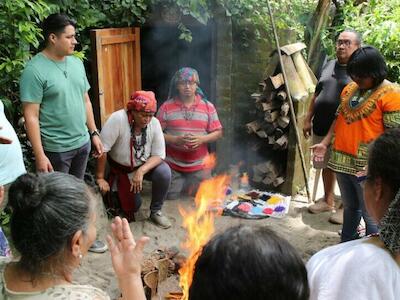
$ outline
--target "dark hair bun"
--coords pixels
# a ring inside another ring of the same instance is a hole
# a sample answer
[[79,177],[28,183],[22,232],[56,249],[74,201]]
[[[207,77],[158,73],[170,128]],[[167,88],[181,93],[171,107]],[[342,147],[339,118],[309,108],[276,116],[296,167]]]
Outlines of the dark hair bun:
[[30,210],[37,207],[41,204],[43,197],[45,193],[45,187],[41,183],[43,179],[39,175],[27,173],[18,177],[16,181],[11,185],[9,192],[9,203],[12,208],[16,211],[21,211]]

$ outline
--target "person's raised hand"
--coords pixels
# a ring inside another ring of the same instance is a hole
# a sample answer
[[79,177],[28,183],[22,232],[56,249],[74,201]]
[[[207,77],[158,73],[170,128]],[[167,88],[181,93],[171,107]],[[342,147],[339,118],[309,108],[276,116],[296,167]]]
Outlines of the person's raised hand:
[[321,143],[317,144],[316,144],[310,147],[313,153],[313,159],[317,162],[323,162],[324,160],[325,155],[327,150],[327,146],[325,144]]
[[149,241],[149,237],[142,237],[137,241],[135,241],[128,222],[125,218],[116,217],[111,225],[113,237],[109,236],[107,238],[108,245],[110,250],[113,268],[118,278],[127,279],[125,278],[141,276],[141,265],[143,258],[143,251],[145,244]]

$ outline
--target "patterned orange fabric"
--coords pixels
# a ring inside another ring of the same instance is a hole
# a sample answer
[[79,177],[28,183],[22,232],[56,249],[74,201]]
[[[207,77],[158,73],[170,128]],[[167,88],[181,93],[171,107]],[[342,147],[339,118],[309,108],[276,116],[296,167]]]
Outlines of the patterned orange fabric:
[[382,85],[375,90],[369,90],[364,95],[360,95],[358,87],[356,83],[352,82],[345,87],[341,94],[341,103],[338,109],[338,115],[336,120],[331,158],[327,166],[335,171],[354,175],[365,167],[367,160],[368,145],[384,132],[385,128],[400,127],[400,87],[395,84],[388,84]]

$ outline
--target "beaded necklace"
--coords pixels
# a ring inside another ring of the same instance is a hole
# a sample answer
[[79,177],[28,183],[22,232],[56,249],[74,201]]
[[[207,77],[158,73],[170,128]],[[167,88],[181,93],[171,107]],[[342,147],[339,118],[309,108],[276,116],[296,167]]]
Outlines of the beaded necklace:
[[[132,121],[130,125],[131,136],[130,141],[130,151],[131,167],[133,168],[135,165],[134,161],[133,156],[138,160],[140,161],[145,155],[145,147],[147,140],[147,125],[146,127],[141,129],[141,136],[140,141],[137,141],[136,136],[134,130],[134,122]],[[133,154],[133,149],[135,150]]]
[[184,119],[187,121],[192,120],[193,116],[194,116],[195,106],[196,105],[193,105],[190,107],[189,108],[184,106],[183,104],[181,107],[181,110],[183,114]]
[[[182,102],[180,106],[180,109],[183,115],[183,118],[187,121],[188,121],[192,120],[197,106],[196,97],[193,102],[192,102],[190,106],[187,106]],[[177,101],[182,101],[180,100],[179,100]]]

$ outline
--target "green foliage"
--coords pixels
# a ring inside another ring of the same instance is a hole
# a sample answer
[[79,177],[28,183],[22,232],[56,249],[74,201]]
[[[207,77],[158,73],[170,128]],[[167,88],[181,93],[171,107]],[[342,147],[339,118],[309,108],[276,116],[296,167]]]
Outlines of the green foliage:
[[[231,16],[234,24],[241,32],[243,42],[267,36],[265,32],[271,31],[266,0],[161,0],[106,0],[102,1],[90,0],[1,0],[0,5],[0,29],[2,33],[0,37],[0,71],[2,75],[0,79],[0,96],[16,101],[18,97],[18,81],[26,61],[37,51],[42,38],[41,31],[38,24],[52,12],[63,12],[76,19],[78,26],[78,38],[82,46],[76,54],[79,58],[84,58],[90,44],[89,29],[93,28],[130,26],[144,23],[151,9],[163,6],[169,8],[175,8],[181,15],[190,15],[202,24],[206,24],[214,15],[217,5],[224,9],[227,16]],[[278,29],[291,29],[301,38],[304,31],[304,25],[317,0],[270,0]],[[181,31],[180,38],[190,42],[192,38],[190,30],[182,23],[177,24]]]
[[[142,23],[146,20],[150,0],[107,0],[103,1],[87,0],[0,0],[0,71],[2,75],[0,78],[0,97],[4,99],[8,99],[15,103],[18,99],[18,82],[22,71],[27,60],[35,53],[39,50],[40,43],[43,39],[39,25],[43,19],[53,12],[62,12],[76,19],[78,26],[77,31],[81,49],[76,54],[79,58],[84,59],[89,48],[90,42],[89,29],[93,28],[129,26]],[[13,120],[17,117],[13,115]]]
[[400,0],[393,0],[389,1],[381,0],[371,0],[355,6],[352,1],[346,1],[339,12],[338,19],[342,21],[336,26],[327,29],[323,38],[324,43],[332,56],[334,56],[334,37],[346,28],[351,28],[359,32],[362,36],[363,40],[363,44],[368,44],[377,48],[383,55],[389,68],[389,78],[390,80],[399,82],[400,76],[400,22]]
[[2,211],[0,213],[0,224],[1,226],[5,226],[9,224],[11,215],[10,212]]
[[0,78],[0,96],[11,100],[15,100],[17,96],[18,86],[18,81],[26,61],[31,57],[30,48],[38,48],[41,37],[41,31],[38,26],[41,20],[49,14],[50,8],[48,4],[43,0],[37,0],[33,1],[25,0],[1,0],[0,5],[0,71],[2,75]]
[[[317,4],[317,0],[269,0],[274,19],[277,29],[288,29],[295,32],[296,36],[299,40],[303,39],[305,25],[312,14]],[[265,30],[268,35],[272,32],[272,28],[266,0],[221,0],[223,6],[226,10],[228,16],[232,16],[232,21],[239,27],[246,28],[250,23],[261,29]],[[255,36],[256,38],[260,37],[260,33],[255,31]]]
[[180,34],[179,39],[184,40],[188,42],[190,42],[192,41],[192,37],[191,32],[183,23],[179,23],[178,25],[178,29],[179,29],[181,33]]

